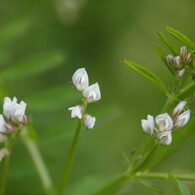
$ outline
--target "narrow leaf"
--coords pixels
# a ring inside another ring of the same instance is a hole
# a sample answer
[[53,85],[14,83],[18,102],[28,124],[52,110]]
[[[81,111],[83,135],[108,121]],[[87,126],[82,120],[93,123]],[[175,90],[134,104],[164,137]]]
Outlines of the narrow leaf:
[[171,173],[170,176],[171,180],[175,183],[180,193],[180,195],[190,195],[190,190],[189,189],[183,181],[176,179]]
[[169,94],[167,93],[169,93],[167,88],[166,86],[156,75],[145,68],[133,62],[124,60],[123,63],[125,64],[132,69],[138,73],[143,76],[147,79],[154,83],[167,95]]
[[167,54],[164,52],[162,48],[156,45],[155,48],[157,52],[165,64],[168,69],[173,75],[174,77],[175,75],[175,74],[173,70],[167,63],[166,58]]
[[161,188],[154,184],[151,180],[145,179],[139,179],[138,181],[145,187],[151,190],[152,191],[157,192],[161,194],[164,194],[164,192]]
[[183,44],[187,46],[192,49],[195,49],[195,44],[186,36],[182,33],[172,28],[167,26],[167,27],[164,29],[168,32],[175,38]]
[[7,80],[21,79],[38,74],[39,74],[52,68],[62,64],[64,61],[64,55],[62,52],[56,51],[52,51],[54,52],[50,52],[39,54],[35,56],[29,57],[26,59],[13,65],[6,68],[0,72],[0,77]]
[[160,37],[160,41],[161,39],[164,43],[170,50],[174,55],[178,55],[178,50],[176,46],[162,33],[159,31],[157,32],[159,39]]

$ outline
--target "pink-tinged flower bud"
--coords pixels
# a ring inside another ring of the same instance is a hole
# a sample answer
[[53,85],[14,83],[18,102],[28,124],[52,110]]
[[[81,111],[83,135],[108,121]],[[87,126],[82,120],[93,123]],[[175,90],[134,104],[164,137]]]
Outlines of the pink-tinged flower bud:
[[173,122],[171,118],[167,113],[165,113],[158,115],[155,119],[155,121],[158,126],[160,132],[167,131],[171,130],[173,127]]
[[94,83],[96,84],[91,85],[83,91],[83,96],[87,99],[88,103],[94,102],[99,100],[101,99],[101,95],[100,90],[98,83]]
[[11,122],[20,123],[24,123],[24,118],[26,117],[25,114],[26,105],[28,105],[25,102],[21,101],[19,105],[17,102],[17,98],[15,96],[12,101],[9,97],[5,97],[4,100],[3,110],[3,114],[7,119],[13,121]]
[[73,83],[75,86],[77,90],[82,91],[86,89],[89,85],[89,80],[87,72],[86,73],[85,68],[81,68],[79,69],[73,74],[72,79]]
[[6,123],[3,117],[4,116],[0,114],[0,132],[5,132],[6,130]]
[[149,135],[153,135],[154,133],[154,117],[150,115],[148,115],[147,118],[147,120],[143,119],[142,118],[141,123],[144,133],[145,133]]
[[86,114],[85,117],[84,121],[84,125],[89,129],[92,129],[94,127],[96,120],[96,118],[91,116],[88,114]]
[[166,145],[170,145],[172,141],[172,138],[171,131],[166,131],[159,133],[157,137],[160,141],[161,144]]
[[186,125],[190,118],[190,111],[188,110],[184,112],[178,116],[174,124],[175,129],[176,128],[180,128]]
[[184,108],[187,103],[186,101],[182,101],[178,104],[177,105],[174,109],[173,112],[173,117],[174,119],[178,117],[178,115],[182,112]]
[[71,107],[67,109],[71,111],[71,116],[72,118],[76,118],[76,117],[80,119],[82,119],[82,113],[83,107],[80,105],[76,105],[78,106]]

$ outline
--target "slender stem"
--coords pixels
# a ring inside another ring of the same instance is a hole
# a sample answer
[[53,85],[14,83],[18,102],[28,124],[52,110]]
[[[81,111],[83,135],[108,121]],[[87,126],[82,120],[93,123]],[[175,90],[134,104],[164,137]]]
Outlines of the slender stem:
[[127,183],[127,181],[132,179],[132,177],[125,174],[123,175],[122,175],[118,177],[114,180],[113,180],[102,188],[94,193],[91,194],[93,195],[109,195],[114,194],[123,186],[126,181]]
[[69,177],[71,172],[73,162],[75,157],[77,145],[80,135],[83,124],[83,120],[79,120],[77,128],[75,134],[72,144],[70,148],[69,154],[66,162],[65,165],[63,173],[63,175],[62,179],[59,193],[60,195],[64,194],[65,189],[68,182]]
[[31,156],[36,168],[38,172],[44,188],[46,194],[48,195],[52,195],[56,194],[56,191],[53,184],[47,169],[45,165],[42,157],[39,150],[37,145],[33,139],[29,136],[27,128],[24,128],[21,134],[23,141],[27,148]]
[[[143,173],[137,172],[135,175],[136,178],[144,178],[159,179],[168,179],[170,178],[170,174],[168,173],[151,173],[151,172],[149,173],[145,172]],[[195,174],[171,174],[176,178],[182,180],[184,180],[195,181]]]
[[5,149],[6,148],[9,152],[9,153],[5,158],[3,164],[3,169],[1,174],[0,189],[0,195],[4,195],[6,189],[7,183],[7,181],[9,169],[11,155],[13,148],[13,146],[19,133],[21,132],[21,127],[18,127],[18,128],[13,134],[9,140],[7,141]]

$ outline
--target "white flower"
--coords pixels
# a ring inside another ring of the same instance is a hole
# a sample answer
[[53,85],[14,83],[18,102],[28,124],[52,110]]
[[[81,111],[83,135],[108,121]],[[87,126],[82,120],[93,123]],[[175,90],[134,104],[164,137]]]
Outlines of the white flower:
[[5,132],[6,130],[5,125],[6,125],[5,121],[3,117],[4,116],[0,114],[0,132]]
[[174,122],[174,127],[179,128],[184,126],[185,125],[186,125],[190,118],[190,111],[188,110],[184,112],[178,116],[175,123]]
[[3,115],[9,120],[13,120],[11,121],[22,123],[26,123],[26,119],[27,121],[25,114],[26,105],[28,105],[25,102],[21,101],[19,105],[17,102],[17,98],[15,96],[12,101],[9,97],[5,97],[4,100],[3,111]]
[[153,135],[154,131],[154,117],[150,115],[148,115],[147,118],[147,120],[143,119],[142,118],[141,123],[143,130],[146,134]]
[[101,95],[100,90],[98,83],[94,83],[96,84],[91,85],[83,91],[83,95],[86,99],[87,98],[88,103],[94,102],[99,100],[101,99]]
[[170,145],[172,141],[172,138],[171,131],[166,131],[159,133],[157,136],[157,137],[160,141],[160,143],[166,145]]
[[84,124],[87,128],[92,129],[94,127],[96,120],[96,118],[91,116],[88,114],[86,114],[84,122]]
[[80,119],[82,118],[82,111],[83,109],[81,105],[77,105],[79,106],[76,106],[68,108],[68,110],[72,111],[71,112],[71,116],[72,118],[76,118],[76,117]]
[[72,79],[73,83],[75,86],[77,90],[82,91],[86,89],[89,85],[89,80],[87,72],[86,73],[85,68],[81,68],[79,69],[73,74]]
[[178,116],[182,111],[187,103],[186,101],[183,101],[178,104],[177,105],[174,109],[173,112],[173,116],[174,118],[178,117]]
[[173,122],[171,118],[167,113],[165,113],[158,115],[155,119],[155,121],[158,126],[160,132],[164,131],[168,131],[172,129],[173,127]]

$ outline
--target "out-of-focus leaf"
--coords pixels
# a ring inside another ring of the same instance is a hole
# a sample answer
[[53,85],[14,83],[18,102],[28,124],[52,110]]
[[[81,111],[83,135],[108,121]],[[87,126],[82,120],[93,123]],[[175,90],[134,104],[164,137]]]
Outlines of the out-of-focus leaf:
[[63,63],[65,58],[63,53],[59,51],[52,51],[40,54],[33,56],[27,58],[22,61],[12,65],[2,70],[1,69],[0,76],[3,79],[10,80],[27,78],[27,77],[42,73],[43,72],[62,64]]
[[156,84],[167,96],[169,92],[166,86],[155,74],[143,67],[133,62],[124,60],[123,63],[125,64],[132,69],[152,82]]
[[[163,145],[158,147],[157,148],[150,156],[147,161],[147,163],[146,161],[143,167],[142,165],[142,170],[154,168],[156,166],[169,156],[182,145],[182,144],[193,136],[195,135],[195,119],[194,117],[190,119],[190,120],[186,126],[172,133],[173,139],[171,145],[167,146]],[[147,152],[148,151],[143,151],[143,153]]]
[[180,195],[190,195],[190,191],[188,187],[187,187],[183,181],[176,179],[171,173],[170,176],[171,180],[175,183],[179,191]]
[[47,112],[56,111],[61,109],[62,110],[68,109],[71,105],[73,103],[77,100],[79,100],[80,94],[70,86],[66,86],[62,85],[64,86],[57,86],[39,93],[33,96],[26,98],[25,101],[28,102],[29,107],[28,109],[33,112]]
[[6,44],[9,43],[15,39],[19,37],[24,34],[26,30],[30,27],[30,20],[27,18],[23,19],[22,19],[14,21],[11,23],[7,24],[4,28],[0,29],[0,47],[1,47]]
[[144,186],[152,191],[157,192],[161,194],[164,194],[164,192],[161,188],[154,184],[151,180],[145,179],[142,178],[142,179],[137,180]]
[[172,28],[167,26],[167,27],[164,29],[168,32],[175,38],[183,44],[187,46],[192,49],[195,49],[195,44],[186,36],[182,33]]
[[195,91],[195,81],[191,81],[193,82],[188,83],[185,87],[180,90],[180,93],[179,98],[182,99],[186,97],[188,97],[194,93]]
[[164,52],[162,48],[156,45],[155,48],[161,58],[165,64],[166,66],[173,75],[175,76],[175,74],[173,70],[167,63],[166,58],[167,54]]
[[161,32],[159,31],[157,32],[159,39],[160,37],[160,41],[161,39],[170,50],[174,55],[178,55],[178,50],[176,46]]

